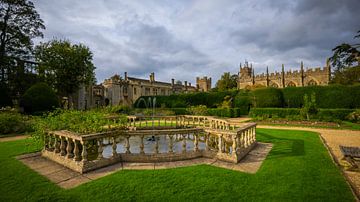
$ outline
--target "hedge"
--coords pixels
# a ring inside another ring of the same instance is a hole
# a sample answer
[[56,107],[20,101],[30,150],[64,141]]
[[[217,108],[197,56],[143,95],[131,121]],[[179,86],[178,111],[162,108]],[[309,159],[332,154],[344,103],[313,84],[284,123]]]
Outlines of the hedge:
[[265,117],[270,118],[274,117],[285,118],[289,116],[300,116],[300,109],[298,108],[252,108],[249,113],[249,116],[254,117],[252,118],[259,117]]
[[[249,115],[253,118],[261,117],[262,118],[290,118],[302,119],[300,116],[300,108],[252,108],[250,111]],[[347,116],[351,113],[355,111],[355,109],[320,109],[319,112],[312,118],[324,121],[346,120]]]
[[[243,113],[241,110],[241,108],[208,108],[207,111],[207,115],[211,116],[226,117],[232,118],[234,117],[238,117],[245,114],[245,113],[247,114],[248,113],[244,111]],[[188,115],[190,114],[187,108],[168,108],[168,110],[170,110],[174,111],[176,115]]]
[[253,101],[253,105],[256,107],[283,107],[283,103],[284,103],[283,99],[283,95],[281,89],[273,88],[260,88],[262,89],[257,89],[253,91],[254,100]]
[[[339,85],[330,85],[328,86],[318,86],[296,87],[287,87],[283,89],[271,88],[264,88],[252,90],[242,90],[222,92],[203,92],[184,94],[175,94],[168,96],[156,96],[156,107],[175,108],[186,108],[191,106],[204,105],[210,108],[215,108],[224,101],[225,96],[231,96],[233,108],[241,108],[241,112],[249,111],[251,107],[266,108],[280,108],[284,107],[289,108],[301,108],[304,103],[304,95],[315,93],[317,106],[320,108],[328,109],[341,108],[347,109],[360,108],[360,85],[347,86]],[[134,107],[145,108],[144,99],[147,103],[150,96],[143,96],[135,102]]]

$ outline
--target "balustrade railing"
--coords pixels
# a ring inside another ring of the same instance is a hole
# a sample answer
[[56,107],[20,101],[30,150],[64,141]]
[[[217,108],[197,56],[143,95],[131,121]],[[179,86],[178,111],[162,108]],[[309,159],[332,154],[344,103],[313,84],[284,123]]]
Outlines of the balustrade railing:
[[72,169],[82,173],[121,161],[136,162],[148,162],[169,161],[189,159],[200,157],[216,158],[222,160],[236,163],[251,150],[256,141],[256,123],[249,123],[238,128],[230,124],[225,120],[203,116],[183,116],[151,117],[128,116],[128,122],[129,130],[122,129],[99,133],[82,135],[67,131],[56,131],[48,132],[44,137],[44,143],[43,156],[47,157]]

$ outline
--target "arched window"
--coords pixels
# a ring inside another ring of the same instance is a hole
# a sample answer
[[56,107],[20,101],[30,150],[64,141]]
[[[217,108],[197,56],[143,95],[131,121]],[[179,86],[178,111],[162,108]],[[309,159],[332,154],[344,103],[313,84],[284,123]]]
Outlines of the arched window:
[[308,86],[316,86],[317,84],[317,82],[313,80],[311,80],[308,82]]
[[279,88],[278,84],[274,83],[272,83],[271,82],[270,87],[276,88]]
[[287,85],[287,87],[296,87],[296,84],[294,82],[290,81]]

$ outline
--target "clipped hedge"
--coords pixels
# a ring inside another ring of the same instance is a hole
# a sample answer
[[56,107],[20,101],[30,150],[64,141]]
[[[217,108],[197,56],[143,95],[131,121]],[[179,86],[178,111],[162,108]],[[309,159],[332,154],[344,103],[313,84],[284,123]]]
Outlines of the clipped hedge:
[[257,89],[252,92],[254,97],[253,104],[253,106],[262,108],[271,107],[283,107],[283,103],[284,103],[283,99],[283,95],[281,89],[273,88],[260,88],[262,89]]
[[311,95],[314,92],[316,96],[316,101],[319,108],[360,108],[360,85],[349,86],[335,85],[331,85],[329,86],[319,86],[297,87],[291,87],[282,89],[283,94],[285,103],[284,107],[285,106],[292,108],[297,107],[302,107],[304,103],[304,99],[303,98],[305,94]]
[[289,116],[300,116],[300,109],[298,108],[252,108],[249,113],[249,116],[253,117],[251,118],[259,117],[263,117],[270,118],[274,117],[285,118]]
[[218,92],[202,92],[183,94],[174,94],[167,96],[142,96],[134,102],[134,108],[146,108],[146,105],[149,105],[149,102],[152,102],[153,98],[156,97],[156,107],[175,108],[186,108],[192,106],[204,105],[209,108],[213,108],[216,107],[222,103],[225,97],[225,96],[229,96],[233,98],[238,94],[238,91],[234,91]]
[[321,120],[329,121],[340,120],[346,120],[348,115],[356,110],[354,109],[320,109],[316,117]]
[[[288,118],[297,119],[301,120],[302,119],[300,115],[300,108],[252,108],[250,111],[249,115],[253,118]],[[325,121],[346,120],[347,116],[351,113],[355,111],[354,109],[320,109],[319,112],[312,118],[319,120]]]
[[[242,115],[247,112],[243,112],[242,114],[241,108],[207,108],[207,115],[211,116],[226,117],[232,118],[234,117],[238,117]],[[189,115],[191,114],[188,108],[168,108],[168,110],[170,110],[174,111],[175,115]]]

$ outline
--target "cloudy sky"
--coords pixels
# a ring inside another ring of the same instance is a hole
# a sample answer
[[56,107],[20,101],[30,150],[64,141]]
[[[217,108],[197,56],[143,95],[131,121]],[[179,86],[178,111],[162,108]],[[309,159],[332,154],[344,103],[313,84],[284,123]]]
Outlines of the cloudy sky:
[[305,67],[324,66],[326,58],[332,54],[331,49],[341,42],[352,42],[356,31],[360,29],[360,0],[296,0],[292,1],[284,0],[228,0],[169,1],[131,0],[34,0],[35,6],[45,23],[44,38],[35,42],[50,40],[54,38],[61,39],[67,39],[75,43],[84,43],[93,51],[98,83],[116,73],[122,75],[126,70],[130,76],[148,78],[149,72],[155,72],[155,79],[170,82],[171,78],[179,80],[186,80],[195,84],[195,76],[209,76],[213,78],[213,86],[223,72],[238,73],[239,62],[250,61],[255,68],[255,73],[263,73],[268,65],[271,71],[280,70],[283,62],[286,69],[298,69],[300,61],[304,61]]

